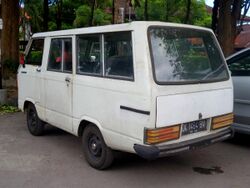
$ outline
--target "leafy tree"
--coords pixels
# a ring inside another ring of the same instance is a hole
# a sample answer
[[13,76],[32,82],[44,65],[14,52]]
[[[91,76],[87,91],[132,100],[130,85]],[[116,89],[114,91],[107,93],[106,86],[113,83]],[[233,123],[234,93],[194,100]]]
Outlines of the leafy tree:
[[43,28],[42,29],[43,21],[43,14],[42,16],[43,5],[41,1],[42,0],[26,0],[25,3],[25,7],[24,11],[28,13],[29,16],[31,16],[30,23],[32,27],[32,31],[33,33],[41,31]]
[[[84,6],[80,6],[76,11],[76,18],[74,21],[74,26],[77,27],[82,27],[89,26],[90,23],[89,22],[91,15],[91,10],[90,6],[86,5],[82,5]],[[111,22],[111,15],[107,13],[103,10],[101,8],[97,8],[94,12],[93,19],[93,25],[103,25],[110,24]]]
[[43,30],[46,31],[48,30],[48,24],[49,10],[49,4],[48,0],[43,0]]
[[232,0],[228,1],[218,0],[214,0],[213,16],[212,27],[217,34],[217,36],[225,56],[227,56],[231,54],[234,50],[234,40],[237,34],[237,21],[240,20],[242,4],[244,3],[244,0]]
[[[211,26],[214,31],[217,35],[219,41],[225,56],[227,56],[234,52],[234,41],[237,35],[241,32],[241,28],[242,24],[243,23],[242,18],[244,18],[250,7],[250,0],[232,0],[228,1],[218,0],[214,0],[214,3],[212,19],[212,24]],[[243,15],[241,15],[242,10],[243,11]],[[236,24],[240,22],[239,26]]]
[[148,15],[148,20],[152,20],[172,22],[181,23],[185,23],[209,27],[210,25],[211,20],[210,16],[207,12],[205,2],[205,0],[190,0],[190,2],[186,0],[164,0],[166,1],[160,0],[142,0],[142,6],[136,8],[136,15],[138,20],[145,20],[145,15],[146,17],[145,10],[145,5],[149,7],[147,7]]
[[93,19],[94,25],[104,25],[111,24],[111,17],[112,17],[111,15],[106,13],[101,9],[99,9],[99,8],[95,10],[94,17]]
[[88,26],[89,22],[89,18],[91,13],[91,10],[89,6],[87,5],[82,5],[84,6],[80,6],[76,11],[76,19],[74,21],[74,26],[77,27],[81,27]]

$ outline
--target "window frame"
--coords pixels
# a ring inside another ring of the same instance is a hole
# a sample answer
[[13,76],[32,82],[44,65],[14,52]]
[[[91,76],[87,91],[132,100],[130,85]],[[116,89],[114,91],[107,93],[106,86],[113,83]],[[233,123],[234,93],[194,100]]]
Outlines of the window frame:
[[133,49],[134,49],[133,43],[134,44],[132,35],[132,31],[120,31],[118,32],[112,32],[104,33],[103,36],[103,45],[105,49],[105,33],[107,36],[107,34],[122,33],[129,33],[130,35],[132,46],[131,44],[132,56],[131,54],[132,60],[132,77],[123,76],[115,75],[106,75],[105,73],[106,69],[105,54],[105,50],[104,48],[103,51],[103,55],[102,53],[104,61],[103,74],[105,78],[108,78],[121,80],[134,81],[134,76],[135,78],[134,74],[135,70],[134,72],[134,53]]
[[[102,78],[119,80],[130,81],[134,82],[135,80],[135,75],[134,54],[135,56],[134,50],[134,46],[133,31],[131,30],[126,30],[124,31],[113,31],[102,33],[92,33],[80,34],[76,35],[76,57],[78,57],[78,42],[80,37],[94,36],[99,36],[100,40],[101,64],[102,64],[101,69],[102,69],[101,74],[88,73],[83,72],[79,72],[77,69],[79,62],[78,63],[78,58],[76,58],[76,74],[79,75],[89,76]],[[131,41],[132,45],[131,44],[132,52],[132,75],[131,79],[130,77],[116,76],[106,76],[105,73],[106,62],[105,61],[105,44],[104,35],[113,33],[118,34],[122,32],[126,32],[130,33],[131,37]]]
[[240,75],[236,74],[238,75],[233,75],[233,71],[230,69],[230,65],[236,63],[236,62],[246,58],[249,57],[250,53],[250,49],[246,49],[248,50],[244,51],[241,53],[233,57],[228,60],[227,61],[229,69],[231,73],[232,78],[233,77],[236,76],[241,77],[245,77],[250,76],[250,69],[249,71],[249,75]]
[[[101,51],[103,50],[102,47],[102,34],[98,33],[96,34],[82,34],[76,35],[76,58],[77,56],[76,61],[76,74],[80,75],[84,75],[96,77],[103,77],[103,68],[104,64],[103,60],[102,55],[103,52]],[[77,68],[79,64],[78,54],[79,46],[78,44],[80,36],[81,37],[87,37],[89,36],[98,36],[100,44],[99,47],[100,45],[100,54],[101,58],[100,56],[101,69],[100,74],[98,73],[82,72],[78,71],[78,68]]]
[[[28,45],[24,52],[25,56],[25,65],[28,65],[41,67],[43,63],[44,48],[45,46],[45,38],[41,37],[37,38],[32,38],[31,42],[26,45]],[[41,64],[39,65],[31,64],[27,63],[27,58],[31,52],[32,48],[32,44],[35,43],[33,42],[38,40],[43,40],[43,46],[42,55]]]
[[[73,74],[73,52],[74,54],[73,49],[73,37],[71,36],[64,36],[62,37],[54,37],[50,38],[50,44],[48,53],[47,62],[48,62],[47,65],[46,71],[56,72],[61,73]],[[61,57],[62,61],[61,64],[61,68],[60,70],[54,69],[50,69],[49,66],[49,60],[51,49],[51,44],[53,40],[60,40],[61,42]],[[72,57],[71,55],[72,62],[71,60],[72,66],[72,70],[70,71],[65,71],[64,68],[64,49],[63,40],[67,39],[65,40],[70,39],[71,41],[71,45]]]

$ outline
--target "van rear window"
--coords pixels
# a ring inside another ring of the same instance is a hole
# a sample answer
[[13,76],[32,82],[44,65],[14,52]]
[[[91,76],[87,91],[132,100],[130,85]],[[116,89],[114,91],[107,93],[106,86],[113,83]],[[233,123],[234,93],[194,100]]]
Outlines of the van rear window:
[[210,32],[200,30],[184,28],[164,27],[150,27],[148,33],[149,31],[149,40],[151,48],[151,55],[153,63],[155,79],[157,83],[162,84],[166,83],[170,84],[181,83],[210,82],[215,81],[224,80],[228,79],[228,74],[225,63],[221,55],[217,45],[213,36]]

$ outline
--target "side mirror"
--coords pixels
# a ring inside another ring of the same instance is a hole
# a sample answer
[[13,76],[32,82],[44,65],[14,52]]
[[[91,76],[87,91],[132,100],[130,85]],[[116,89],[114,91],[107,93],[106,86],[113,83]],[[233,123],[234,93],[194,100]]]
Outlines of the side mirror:
[[23,66],[24,69],[25,67],[25,57],[23,53],[20,54],[19,64]]

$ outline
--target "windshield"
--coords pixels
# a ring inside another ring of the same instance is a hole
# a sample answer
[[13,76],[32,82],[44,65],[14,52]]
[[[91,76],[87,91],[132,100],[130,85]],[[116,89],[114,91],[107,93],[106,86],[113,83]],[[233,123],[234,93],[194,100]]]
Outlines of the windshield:
[[149,27],[149,39],[151,50],[151,55],[153,63],[154,71],[154,75],[157,83],[161,84],[168,83],[175,83],[179,82],[183,83],[206,82],[224,80],[228,79],[228,75],[227,71],[226,66],[215,41],[213,35],[209,32],[201,30],[183,28],[171,27]]

